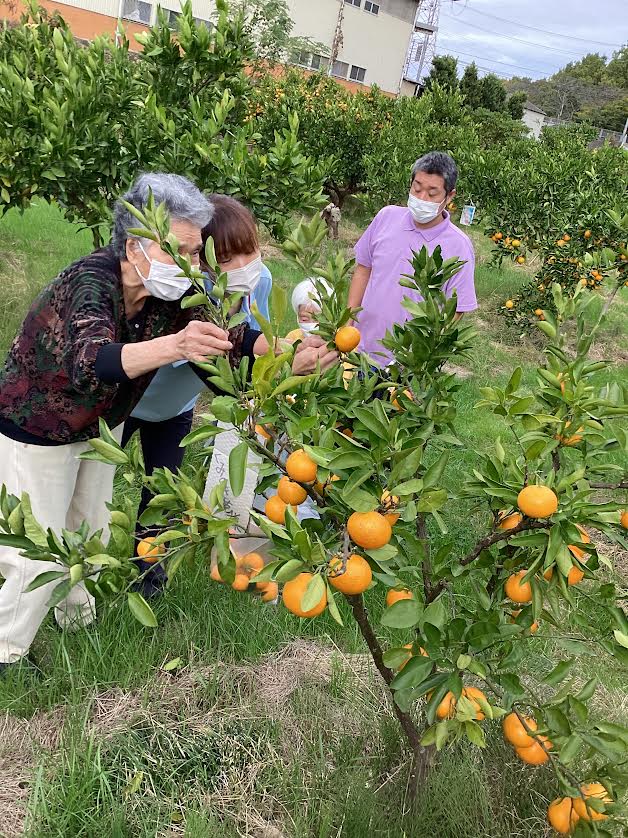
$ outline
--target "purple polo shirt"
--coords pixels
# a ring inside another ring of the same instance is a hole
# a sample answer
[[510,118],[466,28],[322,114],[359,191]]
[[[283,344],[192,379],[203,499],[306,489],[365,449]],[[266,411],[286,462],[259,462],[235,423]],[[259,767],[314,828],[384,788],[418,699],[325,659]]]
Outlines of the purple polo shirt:
[[377,365],[384,366],[392,360],[392,355],[380,345],[380,341],[394,324],[404,322],[411,316],[402,306],[403,297],[408,297],[416,301],[423,300],[418,293],[399,285],[401,275],[413,273],[411,264],[412,252],[426,246],[430,255],[439,244],[444,260],[454,257],[465,261],[465,265],[443,288],[447,297],[451,297],[455,289],[457,296],[457,312],[469,312],[478,308],[474,284],[474,271],[475,259],[473,247],[467,235],[451,222],[449,214],[444,210],[442,222],[426,230],[417,228],[408,207],[387,206],[378,213],[355,246],[357,264],[371,268],[371,273],[362,304],[363,309],[357,317],[361,335],[359,350],[369,354]]

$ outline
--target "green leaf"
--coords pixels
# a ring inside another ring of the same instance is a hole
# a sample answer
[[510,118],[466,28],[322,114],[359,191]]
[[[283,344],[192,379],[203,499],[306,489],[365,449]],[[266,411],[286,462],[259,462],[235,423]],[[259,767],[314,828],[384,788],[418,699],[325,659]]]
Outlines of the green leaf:
[[383,656],[383,663],[389,668],[396,671],[401,666],[409,661],[412,656],[411,650],[403,647],[394,647],[386,651]]
[[420,655],[414,655],[407,663],[400,672],[397,673],[390,685],[393,690],[418,687],[427,677],[430,673],[433,667],[433,663],[430,659]]
[[43,528],[36,520],[32,511],[30,499],[28,493],[24,492],[21,497],[20,505],[22,510],[25,535],[29,538],[32,543],[48,551],[48,542],[46,533]]
[[317,377],[315,373],[310,375],[300,376],[290,376],[278,385],[272,393],[270,398],[276,398],[277,396],[286,392],[294,391],[300,388],[309,381]]
[[397,485],[392,491],[391,494],[398,496],[410,495],[422,491],[423,487],[423,479],[413,479]]
[[366,555],[368,556],[378,563],[388,561],[395,557],[398,553],[397,548],[389,544],[381,548],[366,551]]
[[0,546],[5,546],[14,548],[20,550],[27,550],[32,549],[36,546],[29,539],[22,535],[17,535],[2,533],[0,533]]
[[280,583],[284,583],[290,581],[295,578],[306,569],[305,563],[298,559],[292,559],[282,564],[282,565],[274,576],[275,580]]
[[176,658],[169,661],[163,665],[162,670],[168,672],[172,671],[178,668],[182,665],[182,659],[179,657]]
[[343,491],[343,498],[346,504],[351,507],[354,511],[362,513],[373,511],[379,505],[379,501],[372,495],[367,492],[360,489],[356,489],[346,495]]
[[336,623],[342,626],[344,625],[337,605],[334,593],[330,586],[327,583],[327,594],[328,608],[329,612]]
[[72,587],[72,582],[68,579],[59,583],[53,590],[47,602],[47,608],[53,608],[60,604],[68,595]]
[[570,660],[560,662],[543,680],[543,682],[551,686],[556,686],[564,680],[575,663],[575,659],[568,659]]
[[301,609],[306,612],[314,608],[326,594],[326,586],[323,577],[319,574],[315,574],[310,580],[301,600]]
[[417,502],[417,512],[422,513],[432,513],[442,508],[448,500],[448,494],[446,489],[440,489],[422,493]]
[[617,643],[623,647],[628,649],[628,635],[618,630],[613,630],[613,634]]
[[240,495],[243,489],[245,480],[248,454],[248,446],[246,442],[242,441],[230,451],[229,458],[229,479],[232,492],[236,497]]
[[377,417],[372,410],[364,407],[354,408],[353,412],[357,420],[375,434],[379,440],[387,440],[389,431],[389,423],[386,424]]
[[32,591],[48,583],[63,577],[67,576],[67,571],[47,571],[38,575],[24,590],[25,593]]
[[449,457],[449,451],[445,450],[441,455],[436,462],[432,464],[423,476],[423,485],[424,489],[428,489],[437,486],[441,479],[445,470]]
[[143,597],[138,592],[129,592],[127,595],[127,603],[129,608],[135,619],[143,625],[147,627],[155,628],[158,624],[154,613],[149,605]]
[[398,601],[391,606],[385,609],[381,618],[381,624],[393,628],[411,628],[417,625],[421,619],[422,611],[422,606],[418,601],[406,599]]
[[210,303],[207,295],[199,292],[189,296],[186,296],[181,300],[181,309],[187,309],[198,306],[209,306]]

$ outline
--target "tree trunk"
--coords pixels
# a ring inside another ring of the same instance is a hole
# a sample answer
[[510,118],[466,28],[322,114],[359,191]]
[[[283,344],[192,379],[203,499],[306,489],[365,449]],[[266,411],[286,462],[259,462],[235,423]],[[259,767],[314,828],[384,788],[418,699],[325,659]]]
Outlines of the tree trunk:
[[[421,735],[410,715],[402,710],[395,701],[393,692],[389,689],[393,710],[412,750],[412,765],[409,780],[409,794],[411,801],[415,800],[420,786],[429,772],[433,757],[433,747],[425,748],[420,743]],[[360,631],[369,649],[377,669],[389,688],[395,674],[383,663],[383,652],[370,623],[361,595],[357,596],[347,596]]]

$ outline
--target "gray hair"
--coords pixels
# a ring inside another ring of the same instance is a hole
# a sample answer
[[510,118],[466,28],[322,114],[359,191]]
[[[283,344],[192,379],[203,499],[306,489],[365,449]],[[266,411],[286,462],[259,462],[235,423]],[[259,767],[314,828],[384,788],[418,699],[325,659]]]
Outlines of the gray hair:
[[[121,198],[141,210],[145,208],[151,190],[156,205],[164,203],[172,220],[186,221],[202,229],[211,221],[214,211],[213,205],[194,183],[181,175],[157,172],[140,174],[129,190]],[[111,245],[121,260],[126,260],[126,241],[131,238],[139,238],[128,231],[140,225],[138,221],[119,200],[115,205]]]
[[449,155],[443,152],[437,151],[431,151],[419,158],[415,163],[412,170],[412,183],[418,172],[422,172],[432,175],[439,175],[443,177],[445,188],[448,195],[455,189],[458,177],[458,170],[454,159]]

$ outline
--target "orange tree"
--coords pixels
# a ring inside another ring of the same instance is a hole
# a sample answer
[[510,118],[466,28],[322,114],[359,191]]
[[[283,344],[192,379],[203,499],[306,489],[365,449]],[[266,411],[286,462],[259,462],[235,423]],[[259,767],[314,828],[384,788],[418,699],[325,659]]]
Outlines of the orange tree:
[[342,207],[347,197],[363,190],[366,183],[366,162],[385,124],[391,119],[394,109],[394,101],[374,88],[364,92],[351,93],[334,80],[321,73],[307,75],[297,69],[290,69],[279,77],[268,74],[259,78],[249,105],[249,117],[262,137],[272,138],[291,112],[299,115],[301,137],[308,154],[320,161],[329,161],[326,190],[337,205]]
[[284,237],[283,228],[291,214],[320,206],[325,170],[302,148],[297,115],[283,113],[269,139],[263,142],[254,122],[246,121],[248,99],[254,88],[244,69],[254,54],[243,14],[231,14],[227,0],[217,0],[211,28],[195,20],[190,2],[184,2],[175,34],[161,14],[155,26],[135,38],[145,47],[140,54],[131,53],[125,37],[117,44],[102,36],[85,46],[78,43],[63,19],[32,4],[18,26],[0,28],[0,215],[14,206],[23,211],[34,198],[56,201],[69,220],[83,223],[92,230],[96,247],[102,243],[112,204],[142,170],[164,170],[189,176],[203,189],[231,194],[243,199],[274,236]]
[[[505,388],[484,387],[479,407],[502,417],[512,445],[496,440],[492,455],[483,455],[459,488],[448,488],[448,465],[461,445],[456,434],[456,378],[444,369],[445,362],[472,350],[472,329],[456,320],[456,300],[447,301],[439,289],[461,266],[424,250],[413,257],[413,273],[401,282],[422,295],[424,302],[405,301],[410,320],[393,328],[384,341],[396,360],[386,371],[375,371],[364,357],[349,350],[342,359],[351,366],[298,378],[290,373],[291,350],[258,358],[251,369],[231,370],[225,358],[203,365],[222,393],[187,441],[207,439],[221,432],[214,419],[234,424],[242,438],[228,460],[230,492],[241,494],[249,451],[262,458],[260,491],[276,485],[280,493],[264,514],[251,514],[272,544],[273,561],[262,569],[255,555],[236,562],[229,541],[245,535],[223,511],[226,480],[212,487],[204,502],[202,474],[158,472],[146,479],[136,453],[122,451],[105,427],[88,456],[122,465],[130,481],[136,472],[156,493],[144,518],[164,530],[140,551],[167,566],[171,580],[187,557],[207,563],[214,549],[213,578],[272,598],[281,584],[284,606],[304,620],[328,611],[335,621],[355,620],[389,694],[392,707],[413,753],[412,784],[414,790],[437,750],[465,738],[473,747],[485,747],[486,727],[498,718],[515,757],[532,766],[546,764],[554,770],[561,795],[548,809],[548,821],[562,833],[608,835],[612,819],[625,820],[619,802],[627,786],[628,728],[600,718],[592,701],[599,682],[595,676],[583,684],[574,667],[585,642],[619,666],[628,665],[628,619],[617,603],[622,596],[611,576],[603,571],[605,540],[626,546],[627,513],[611,493],[626,489],[626,432],[618,421],[628,413],[624,390],[616,386],[598,392],[588,353],[607,311],[579,285],[572,296],[553,286],[556,313],[538,325],[549,341],[533,395],[521,389],[522,369],[515,370]],[[55,565],[32,584],[52,583],[51,603],[82,578],[98,598],[125,595],[133,612],[146,626],[157,624],[148,603],[128,588],[138,572],[131,558],[132,516],[126,507],[113,508],[110,551],[85,526],[75,533],[45,533],[34,520],[27,499],[1,493],[3,541]],[[351,264],[340,254],[317,266],[316,253],[322,232],[317,218],[294,233],[286,250],[303,270],[323,277],[335,290],[323,305],[319,332],[325,340],[352,345],[346,325],[352,314],[344,304]],[[464,549],[447,537],[447,518],[460,514],[460,504],[470,502],[486,534]],[[545,667],[528,666],[527,648],[537,629],[568,653]],[[151,207],[139,220],[143,234],[156,237],[166,251],[176,253],[163,213]],[[225,322],[231,301],[224,299],[224,278],[218,278],[220,306],[209,309],[218,322]],[[299,521],[293,506],[304,500],[317,510],[318,518]],[[175,258],[200,289],[192,304],[204,302],[199,277],[181,257]],[[564,327],[573,321],[578,334],[575,352],[567,349]],[[281,322],[285,300],[276,295],[273,321]],[[262,320],[271,347],[277,330]],[[207,262],[216,265],[210,243]]]

